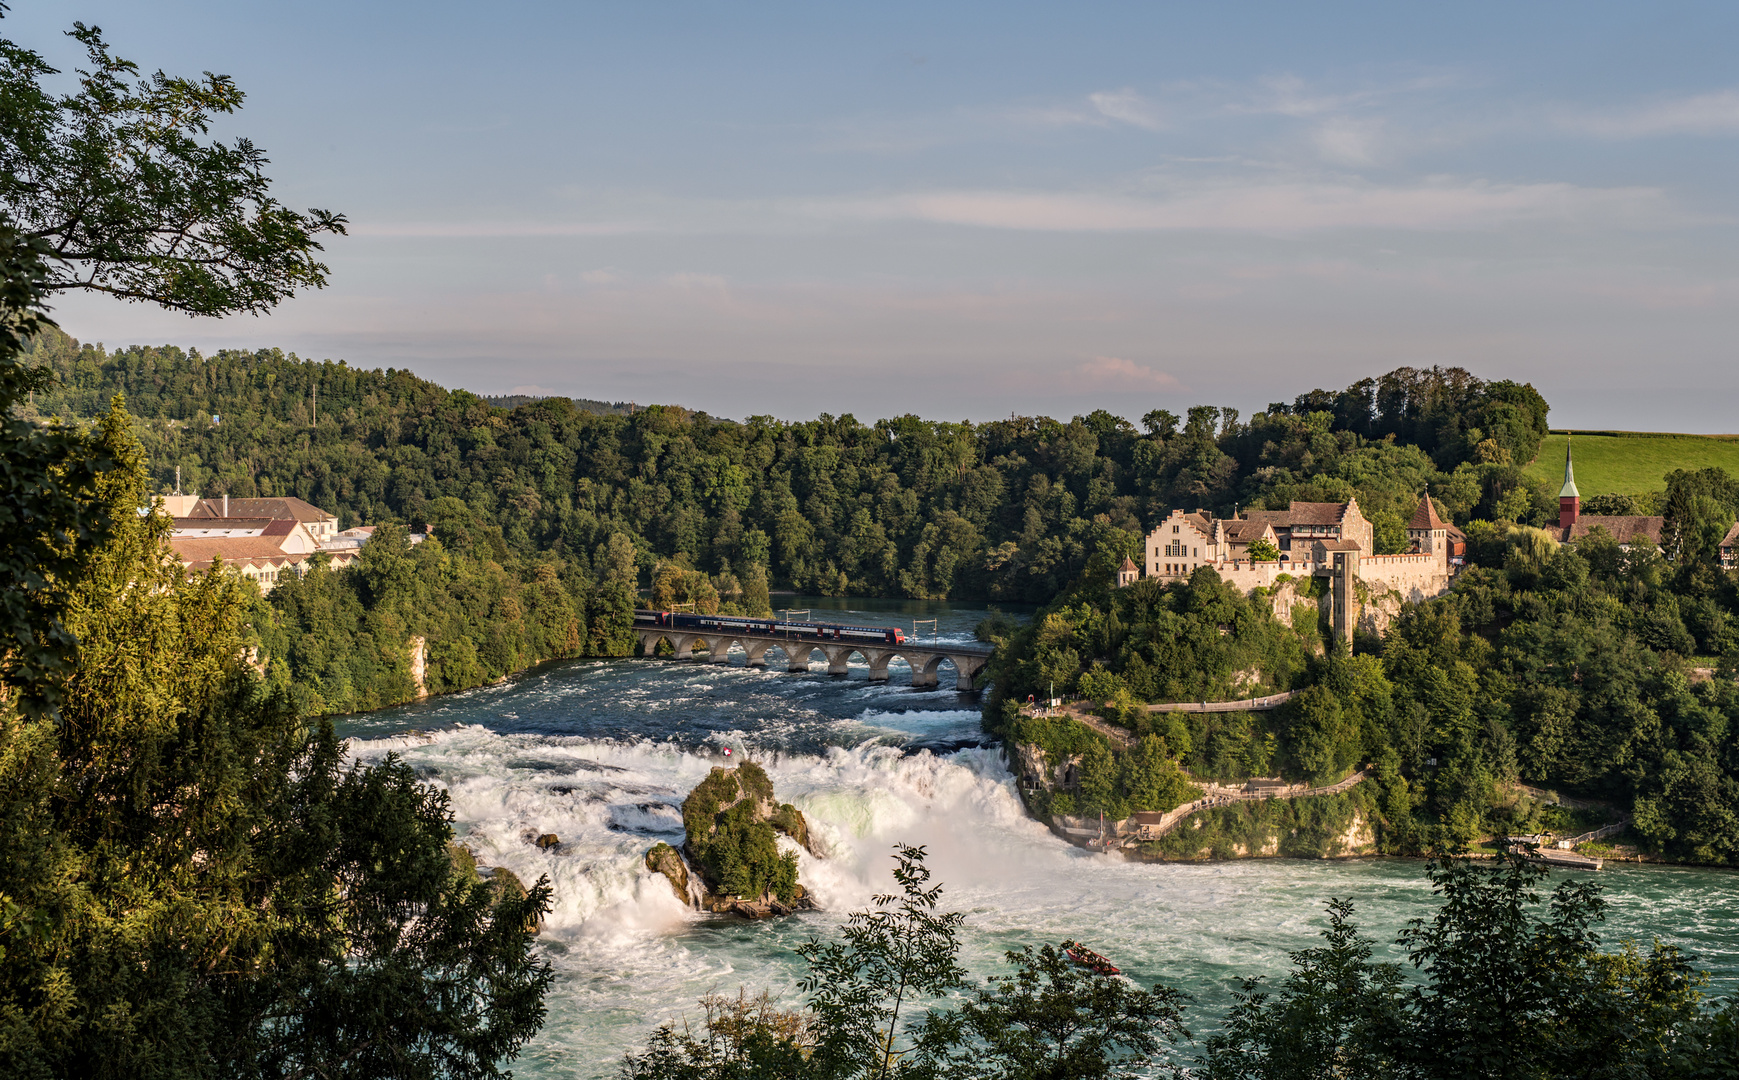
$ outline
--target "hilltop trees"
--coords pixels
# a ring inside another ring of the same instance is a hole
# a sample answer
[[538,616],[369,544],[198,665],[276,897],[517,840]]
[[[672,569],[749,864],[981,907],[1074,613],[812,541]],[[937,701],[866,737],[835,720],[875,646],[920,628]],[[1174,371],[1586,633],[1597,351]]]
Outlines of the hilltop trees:
[[49,290],[86,289],[199,315],[265,312],[303,287],[323,287],[327,268],[316,260],[320,233],[344,234],[345,217],[318,209],[302,215],[283,206],[271,195],[264,152],[248,140],[205,142],[213,115],[235,113],[245,96],[229,77],[207,73],[199,80],[156,73],[140,79],[138,65],[111,54],[99,28],[77,23],[68,34],[85,47],[89,67],[78,70],[78,92],[56,96],[43,83],[58,73],[36,52],[0,38],[0,205],[24,235],[43,241],[51,256],[44,279]]
[[[308,363],[272,350],[200,356],[169,347],[108,351],[43,334],[33,357],[59,374],[61,386],[36,398],[42,415],[93,416],[116,390],[126,391],[158,479],[213,493],[297,495],[339,513],[343,524],[450,522],[472,535],[493,529],[503,556],[561,555],[603,578],[631,551],[636,584],[649,587],[665,565],[748,586],[758,568],[771,585],[825,593],[1047,601],[1069,586],[1113,532],[1136,554],[1144,526],[1174,505],[1218,511],[1356,496],[1392,548],[1427,485],[1453,514],[1544,521],[1556,506],[1519,474],[1532,452],[1519,434],[1505,464],[1461,440],[1424,449],[1338,426],[1330,412],[1271,411],[1243,420],[1233,411],[1199,406],[1182,419],[1156,409],[1139,428],[1103,411],[1067,420],[1023,416],[981,424],[934,422],[908,416],[866,424],[849,415],[789,423],[754,416],[738,423],[675,407],[652,407],[630,415],[600,415],[554,397],[503,411],[466,392],[444,390],[403,371],[363,371],[338,363]],[[1477,394],[1456,413],[1430,414],[1464,432],[1476,431],[1493,405]],[[310,405],[316,386],[321,402],[317,426]]]

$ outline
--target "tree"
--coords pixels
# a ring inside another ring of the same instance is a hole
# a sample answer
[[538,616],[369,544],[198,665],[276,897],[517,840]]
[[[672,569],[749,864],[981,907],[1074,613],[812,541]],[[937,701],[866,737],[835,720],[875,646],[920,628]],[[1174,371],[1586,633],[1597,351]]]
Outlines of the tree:
[[1313,1080],[1320,1077],[1372,1079],[1399,1075],[1397,1055],[1406,1002],[1399,965],[1371,962],[1372,944],[1356,930],[1351,901],[1335,899],[1327,905],[1329,925],[1321,934],[1327,944],[1291,953],[1292,970],[1275,993],[1265,990],[1262,979],[1244,979],[1221,1029],[1206,1039],[1205,1080]]
[[670,1024],[656,1030],[642,1053],[626,1055],[620,1071],[624,1080],[794,1080],[815,1075],[808,1065],[814,1042],[813,1031],[806,1013],[778,1009],[766,990],[752,997],[740,989],[736,999],[712,994],[700,1000],[703,1016],[698,1035],[685,1024],[680,1032]]
[[214,115],[238,111],[245,96],[228,76],[138,78],[138,65],[111,54],[99,28],[75,23],[69,35],[84,46],[90,67],[78,70],[78,92],[57,97],[43,83],[58,73],[34,51],[0,38],[0,205],[25,235],[43,241],[56,258],[45,278],[49,290],[87,289],[201,316],[265,312],[303,287],[324,287],[328,267],[316,260],[320,233],[345,234],[345,216],[314,208],[302,215],[283,206],[271,195],[265,153],[250,141],[205,141]]
[[140,454],[119,401],[99,432],[100,451],[118,465],[99,475],[94,490],[114,527],[104,544],[81,552],[65,583],[65,625],[79,645],[56,721],[0,713],[0,907],[8,947],[0,955],[0,1073],[27,1076],[493,1076],[541,1024],[550,971],[529,949],[551,895],[545,881],[520,896],[501,895],[454,865],[448,799],[394,759],[369,769],[350,764],[329,723],[309,732],[288,697],[266,687],[246,662],[254,604],[252,587],[220,566],[189,579],[163,549],[168,519],[136,511],[149,500]]
[[15,408],[52,381],[50,370],[25,366],[20,357],[26,337],[52,327],[43,302],[49,287],[46,245],[0,223],[0,708],[10,695],[28,716],[51,715],[59,700],[61,681],[70,670],[77,642],[63,624],[67,580],[78,564],[78,551],[98,543],[107,531],[106,507],[92,498],[98,475],[113,462],[77,430],[39,427],[15,416]]
[[1280,553],[1274,542],[1265,537],[1259,537],[1249,544],[1247,551],[1248,558],[1252,561],[1275,561],[1279,559]]
[[897,845],[894,875],[902,893],[874,896],[875,910],[853,912],[836,943],[812,939],[797,950],[811,968],[801,983],[818,1031],[812,1062],[820,1076],[858,1076],[878,1080],[902,1073],[919,1040],[908,1033],[922,1000],[959,988],[966,974],[957,961],[957,933],[964,914],[936,910],[942,890],[940,884],[925,888],[930,876],[924,846]]
[[921,1041],[936,1072],[942,1076],[994,1080],[1106,1080],[1114,1076],[1152,1075],[1187,1076],[1187,1071],[1174,1061],[1160,1059],[1168,1048],[1189,1035],[1182,1022],[1183,993],[1157,984],[1147,990],[1121,978],[1098,974],[1074,962],[1066,954],[1072,943],[1009,951],[1005,959],[1016,970],[1007,976],[993,976],[954,1012],[936,1010],[927,1019]]
[[1570,879],[1553,888],[1545,919],[1530,910],[1542,900],[1536,888],[1546,869],[1512,856],[1486,868],[1461,859],[1434,863],[1427,870],[1442,901],[1432,918],[1415,920],[1398,940],[1427,981],[1413,992],[1403,1047],[1411,1074],[1424,1077],[1622,1076],[1654,1057],[1671,1053],[1676,1032],[1698,1017],[1698,978],[1675,948],[1656,943],[1651,953],[1601,953],[1595,927],[1605,914],[1597,883]]

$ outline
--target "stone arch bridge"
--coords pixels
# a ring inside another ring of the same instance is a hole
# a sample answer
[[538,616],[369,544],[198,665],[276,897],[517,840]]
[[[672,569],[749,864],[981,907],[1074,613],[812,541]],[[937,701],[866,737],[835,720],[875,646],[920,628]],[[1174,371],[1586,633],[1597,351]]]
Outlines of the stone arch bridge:
[[642,656],[654,657],[661,642],[669,642],[677,659],[694,659],[695,650],[704,650],[710,663],[729,663],[731,646],[742,646],[750,667],[767,667],[767,654],[776,649],[785,657],[787,672],[809,673],[813,653],[818,650],[826,657],[829,675],[847,675],[851,654],[858,653],[868,665],[870,681],[887,681],[890,661],[898,657],[910,664],[913,688],[938,687],[942,661],[949,661],[955,672],[955,689],[964,692],[976,691],[994,648],[977,644],[918,644],[915,640],[893,645],[877,642],[821,640],[779,633],[759,633],[737,629],[697,629],[635,627]]

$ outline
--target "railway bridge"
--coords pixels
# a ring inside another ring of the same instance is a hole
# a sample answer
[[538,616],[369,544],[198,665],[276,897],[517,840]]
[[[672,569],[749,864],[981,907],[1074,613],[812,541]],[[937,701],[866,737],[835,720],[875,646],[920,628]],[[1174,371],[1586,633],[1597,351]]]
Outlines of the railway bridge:
[[819,632],[812,634],[754,631],[741,628],[695,629],[649,626],[637,618],[635,630],[643,657],[656,657],[660,643],[669,642],[676,659],[697,659],[695,652],[704,651],[709,662],[729,664],[731,646],[741,646],[751,667],[768,667],[768,654],[777,650],[790,673],[809,673],[814,652],[821,651],[832,675],[847,675],[851,656],[856,653],[868,664],[870,681],[887,681],[890,662],[898,657],[910,665],[913,688],[938,687],[942,662],[947,661],[953,667],[956,691],[976,691],[994,648],[988,645],[936,643],[927,645],[912,640],[896,643],[823,639]]

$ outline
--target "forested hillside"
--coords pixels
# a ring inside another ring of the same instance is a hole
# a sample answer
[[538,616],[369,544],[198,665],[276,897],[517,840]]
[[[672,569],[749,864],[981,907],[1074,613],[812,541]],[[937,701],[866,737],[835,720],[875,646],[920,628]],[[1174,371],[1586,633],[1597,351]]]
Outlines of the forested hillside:
[[35,342],[30,359],[53,367],[61,383],[34,400],[41,416],[95,417],[117,392],[125,395],[159,484],[169,485],[179,465],[184,489],[239,496],[293,494],[338,512],[344,525],[389,520],[495,532],[512,553],[570,559],[603,577],[613,535],[632,543],[642,586],[661,563],[740,578],[759,565],[774,585],[824,593],[1046,602],[1077,577],[1106,529],[1137,534],[1172,506],[1231,510],[1356,496],[1376,525],[1379,551],[1401,550],[1404,522],[1426,485],[1453,516],[1540,522],[1556,514],[1550,486],[1522,476],[1546,431],[1546,402],[1528,385],[1481,381],[1458,369],[1402,370],[1332,393],[1316,390],[1243,421],[1236,410],[1201,406],[1180,416],[1155,408],[1136,426],[1103,410],[1069,420],[1023,416],[981,424],[928,421],[911,415],[866,424],[849,415],[789,423],[759,416],[736,422],[669,406],[606,416],[553,397],[502,410],[467,392],[446,390],[404,371],[368,371],[269,351],[202,356],[171,347],[106,351],[51,332]]
[[[1356,654],[1316,653],[1312,610],[1277,619],[1266,597],[1246,598],[1205,568],[1188,581],[1110,587],[1113,550],[1026,627],[986,627],[1000,641],[986,717],[991,730],[1081,757],[1079,792],[1070,794],[1069,810],[1088,813],[1171,808],[1132,804],[1136,756],[1074,721],[1023,718],[1017,706],[1029,694],[1080,692],[1137,736],[1160,736],[1166,755],[1202,778],[1275,774],[1326,783],[1365,763],[1376,765],[1377,836],[1385,850],[1403,853],[1574,824],[1560,811],[1522,793],[1521,783],[1607,803],[1633,821],[1633,833],[1647,846],[1674,859],[1739,864],[1739,594],[1734,573],[1722,570],[1716,542],[1739,514],[1739,481],[1714,468],[1670,473],[1662,501],[1681,548],[1672,562],[1645,542],[1626,551],[1602,532],[1566,549],[1545,530],[1479,521],[1470,528],[1474,561],[1446,595],[1405,609],[1383,637],[1360,635]],[[1272,713],[1146,714],[1139,702],[1239,697],[1283,689],[1304,690]]]

